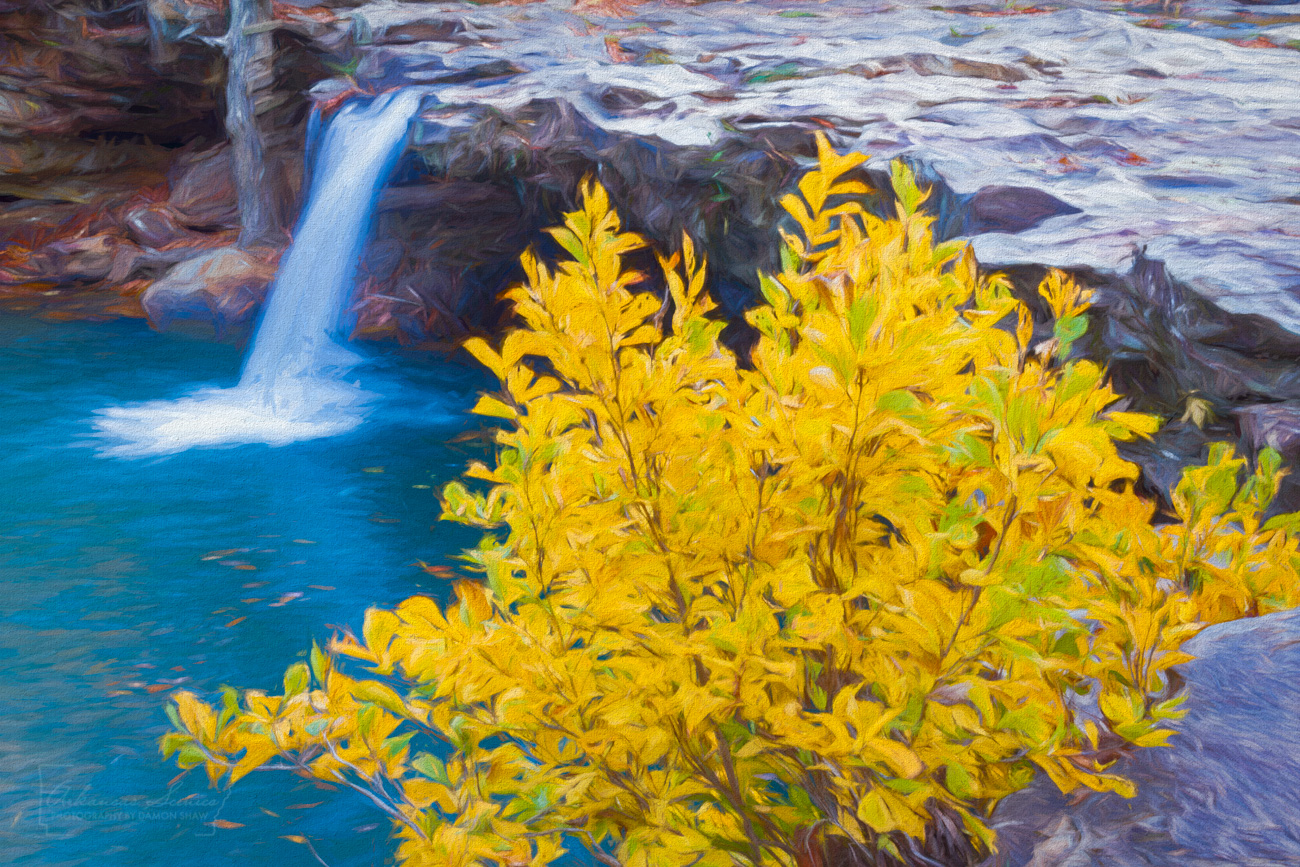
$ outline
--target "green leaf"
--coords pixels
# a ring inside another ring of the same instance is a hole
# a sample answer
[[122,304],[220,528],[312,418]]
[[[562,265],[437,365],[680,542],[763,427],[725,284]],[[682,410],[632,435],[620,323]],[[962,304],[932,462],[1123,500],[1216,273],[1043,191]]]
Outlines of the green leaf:
[[180,768],[187,770],[203,765],[206,761],[206,757],[202,750],[192,742],[181,746],[177,755],[177,763]]
[[385,755],[390,758],[395,757],[408,747],[411,740],[414,736],[415,732],[409,732],[405,734],[388,738],[382,743],[382,750]]
[[913,171],[900,159],[895,159],[891,164],[891,176],[892,188],[898,203],[900,217],[906,218],[915,215],[929,194],[922,191],[917,184]]
[[945,787],[954,795],[961,799],[966,800],[970,799],[974,793],[974,781],[967,769],[958,763],[954,762],[947,765],[945,769]]
[[428,753],[422,753],[410,762],[410,766],[419,773],[436,782],[450,784],[445,763],[437,757]]
[[173,753],[189,744],[193,744],[194,740],[191,736],[178,732],[169,732],[162,737],[160,745],[164,759],[170,758]]
[[313,640],[312,647],[309,657],[309,663],[312,674],[318,683],[324,684],[331,665],[329,658],[320,648],[318,644]]
[[310,685],[310,672],[306,663],[296,663],[287,669],[284,678],[284,688],[286,698],[299,695],[307,691]]
[[219,733],[231,719],[238,715],[239,711],[239,693],[233,688],[228,686],[223,688],[222,693],[222,709],[218,719],[216,727]]

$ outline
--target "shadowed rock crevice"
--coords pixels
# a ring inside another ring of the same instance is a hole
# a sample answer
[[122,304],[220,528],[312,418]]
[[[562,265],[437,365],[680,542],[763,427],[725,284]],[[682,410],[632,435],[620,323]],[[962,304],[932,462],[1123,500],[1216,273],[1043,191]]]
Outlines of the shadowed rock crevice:
[[[1266,445],[1279,449],[1290,466],[1300,459],[1300,417],[1285,410],[1300,399],[1300,337],[1261,316],[1229,313],[1170,276],[1163,263],[1138,253],[1125,273],[1105,273],[1090,269],[1070,269],[1074,277],[1094,291],[1090,329],[1078,346],[1079,352],[1104,364],[1128,408],[1174,419],[1151,439],[1122,444],[1120,451],[1143,468],[1145,490],[1169,506],[1169,493],[1186,466],[1204,459],[1210,442],[1231,441],[1253,459]],[[1017,296],[1035,309],[1041,322],[1049,315],[1035,289],[1048,270],[1040,266],[989,266],[1010,276]],[[1271,513],[1300,509],[1300,478],[1287,477]],[[1199,419],[1184,416],[1199,402],[1204,411]]]

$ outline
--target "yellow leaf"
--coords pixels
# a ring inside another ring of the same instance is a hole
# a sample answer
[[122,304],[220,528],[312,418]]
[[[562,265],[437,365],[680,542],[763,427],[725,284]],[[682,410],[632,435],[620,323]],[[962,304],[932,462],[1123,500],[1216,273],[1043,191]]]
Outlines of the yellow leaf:
[[471,412],[479,415],[504,418],[512,420],[517,418],[518,414],[515,409],[494,396],[485,394],[481,396]]
[[896,773],[907,779],[912,779],[920,775],[924,770],[924,765],[914,751],[905,745],[886,738],[869,738],[866,743],[867,749],[880,755]]
[[1209,423],[1215,421],[1215,415],[1212,402],[1202,397],[1190,396],[1186,399],[1184,412],[1179,421],[1192,423],[1199,429],[1203,429]]
[[864,823],[874,831],[881,834],[887,834],[897,829],[897,823],[889,811],[885,801],[878,790],[872,788],[863,795],[858,805],[856,815]]

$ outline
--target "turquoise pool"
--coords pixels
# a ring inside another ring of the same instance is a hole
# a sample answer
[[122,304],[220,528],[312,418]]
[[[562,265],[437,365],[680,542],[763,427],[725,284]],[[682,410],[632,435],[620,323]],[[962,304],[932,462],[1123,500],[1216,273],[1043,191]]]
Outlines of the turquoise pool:
[[480,440],[450,441],[480,423],[466,411],[491,379],[477,368],[398,350],[380,351],[357,374],[367,389],[386,396],[364,425],[344,436],[273,448],[261,446],[192,450],[165,457],[128,460],[100,456],[91,419],[97,409],[138,401],[182,396],[199,387],[230,386],[238,377],[242,353],[235,347],[156,333],[139,321],[53,322],[28,314],[0,314],[0,673],[0,862],[46,865],[316,865],[308,848],[282,837],[306,836],[329,867],[391,862],[388,823],[356,797],[276,772],[252,774],[229,793],[210,789],[200,769],[182,776],[159,756],[155,742],[168,725],[162,708],[176,686],[210,694],[224,684],[275,690],[284,668],[339,625],[358,626],[367,605],[391,605],[414,593],[443,594],[446,584],[415,563],[454,565],[452,556],[476,540],[467,529],[439,521],[436,490],[485,449]]

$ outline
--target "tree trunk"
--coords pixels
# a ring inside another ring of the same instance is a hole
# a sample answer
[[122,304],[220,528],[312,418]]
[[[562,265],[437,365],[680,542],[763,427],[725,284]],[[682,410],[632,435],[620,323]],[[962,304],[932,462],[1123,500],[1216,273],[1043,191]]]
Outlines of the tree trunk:
[[226,130],[232,145],[236,187],[241,223],[239,245],[244,248],[281,241],[284,216],[283,192],[287,187],[282,161],[266,152],[264,135],[258,120],[258,94],[269,93],[274,84],[272,67],[274,52],[271,24],[272,20],[270,0],[230,0],[230,25],[225,44],[228,61]]

